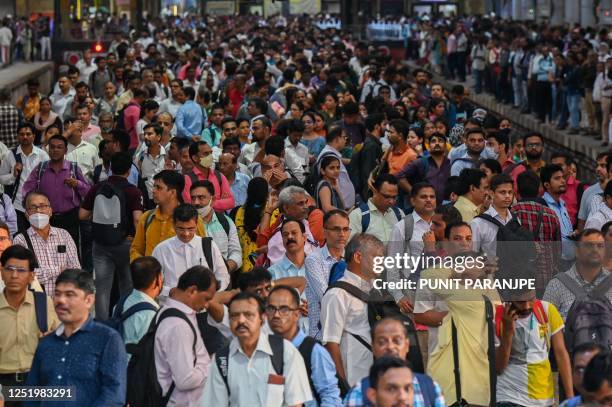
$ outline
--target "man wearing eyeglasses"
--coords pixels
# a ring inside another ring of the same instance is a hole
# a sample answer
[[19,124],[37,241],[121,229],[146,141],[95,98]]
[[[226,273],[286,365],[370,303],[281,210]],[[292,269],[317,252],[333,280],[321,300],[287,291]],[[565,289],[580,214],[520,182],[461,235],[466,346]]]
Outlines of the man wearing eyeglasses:
[[[5,286],[0,295],[0,329],[3,333],[0,338],[0,386],[23,386],[31,366],[33,357],[41,336],[51,330],[55,330],[59,324],[59,321],[50,298],[42,296],[46,301],[46,329],[37,325],[37,319],[34,294],[28,289],[35,279],[34,268],[36,260],[32,252],[22,246],[14,245],[5,250],[0,257],[1,271],[1,278]],[[43,328],[46,332],[41,332]]]

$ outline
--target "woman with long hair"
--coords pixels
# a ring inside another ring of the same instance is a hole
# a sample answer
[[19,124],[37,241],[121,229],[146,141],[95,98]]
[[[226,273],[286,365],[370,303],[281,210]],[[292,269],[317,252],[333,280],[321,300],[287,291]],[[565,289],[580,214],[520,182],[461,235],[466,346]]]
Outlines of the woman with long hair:
[[304,124],[305,129],[302,137],[299,141],[308,148],[310,159],[310,163],[314,161],[324,147],[326,143],[324,137],[318,135],[315,131],[316,114],[310,112],[305,112],[302,118],[302,121]]
[[340,160],[335,156],[329,155],[324,157],[321,161],[320,171],[321,179],[317,184],[315,196],[317,208],[320,208],[324,213],[336,209],[346,210],[339,189],[339,178],[341,166]]
[[324,96],[324,100],[322,106],[322,111],[325,118],[325,121],[328,125],[335,121],[340,120],[340,113],[338,108],[339,104],[339,100],[337,94],[333,93],[334,92],[329,92]]
[[314,116],[314,132],[316,135],[324,138],[327,134],[327,126],[325,122],[325,117],[319,112],[314,111],[316,112],[311,112]]
[[41,144],[41,139],[43,135],[49,127],[54,126],[58,128],[61,133],[62,125],[62,121],[58,114],[54,113],[52,110],[52,105],[50,99],[45,96],[40,99],[39,103],[40,109],[34,116],[33,121],[36,130],[35,137],[35,144],[37,145]]
[[243,261],[242,272],[248,272],[253,268],[258,248],[256,243],[257,237],[257,229],[263,215],[268,197],[268,183],[263,177],[255,177],[249,183],[247,189],[247,199],[244,205],[238,208],[235,215],[235,224],[242,250]]

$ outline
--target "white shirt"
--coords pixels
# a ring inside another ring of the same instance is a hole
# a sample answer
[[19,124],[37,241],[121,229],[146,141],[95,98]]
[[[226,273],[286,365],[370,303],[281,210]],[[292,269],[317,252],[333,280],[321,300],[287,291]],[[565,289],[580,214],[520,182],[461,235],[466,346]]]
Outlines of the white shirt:
[[[176,287],[179,278],[185,271],[194,266],[199,265],[209,267],[203,252],[202,245],[202,238],[196,235],[189,243],[184,243],[176,236],[168,239],[158,244],[153,251],[152,255],[161,263],[164,276],[164,285],[161,296],[168,296],[171,288]],[[220,282],[219,291],[223,290],[229,285],[230,277],[219,249],[214,240],[211,244],[213,261],[214,263],[213,272],[215,276]]]
[[309,157],[308,148],[299,142],[296,147],[290,142],[289,138],[285,138],[285,160],[286,168],[291,171],[292,175],[296,177],[302,184],[305,179],[305,172],[308,167],[309,169]]
[[612,220],[612,210],[605,204],[598,207],[595,211],[590,213],[586,221],[585,225],[585,229],[593,229],[600,230],[608,221]]
[[[321,308],[322,341],[324,345],[330,342],[339,344],[343,365],[348,383],[352,387],[364,377],[369,374],[369,370],[373,362],[372,353],[351,334],[359,335],[369,344],[371,344],[370,326],[368,319],[367,304],[340,288],[332,288],[322,297]],[[345,281],[357,287],[366,293],[370,292],[370,283],[362,279],[347,269],[344,275],[339,281]]]
[[[383,214],[373,203],[370,198],[367,203],[370,211],[370,220],[366,231],[362,231],[362,210],[358,207],[354,208],[349,214],[349,218],[351,230],[350,237],[351,238],[360,233],[366,233],[371,234],[379,239],[385,244],[391,240],[394,227],[399,221],[395,211],[391,207]],[[406,215],[399,209],[399,215],[402,220]]]
[[[33,145],[32,153],[28,156],[25,155],[21,149],[21,146],[18,146],[16,152],[21,155],[21,159],[23,166],[20,178],[20,182],[15,197],[14,203],[15,209],[24,213],[25,209],[23,206],[23,186],[29,177],[33,169],[41,162],[49,160],[48,154],[43,150]],[[0,183],[4,185],[10,185],[14,184],[16,180],[13,173],[16,161],[12,151],[7,151],[3,156],[0,165]]]
[[69,92],[65,95],[61,93],[53,93],[50,97],[52,104],[52,109],[59,117],[63,117],[68,103],[72,101],[74,92]]
[[269,374],[275,374],[271,361],[272,350],[270,346],[268,336],[261,331],[259,336],[257,347],[250,358],[242,351],[238,339],[234,338],[230,344],[228,363],[228,382],[231,393],[229,397],[227,389],[217,365],[214,361],[209,372],[209,377],[204,388],[204,393],[199,405],[203,407],[217,406],[278,407],[292,405],[300,405],[313,399],[303,359],[296,348],[288,341],[284,339],[283,354],[283,367],[284,385],[268,384]]
[[0,28],[0,46],[4,46],[7,47],[11,45],[11,42],[13,38],[13,36],[12,32],[10,28],[5,26],[5,27]]
[[248,144],[243,147],[238,162],[248,166],[252,164],[255,157],[261,149],[257,142],[253,142],[250,144]]
[[[474,250],[479,252],[482,250],[490,258],[495,257],[496,255],[498,226],[487,220],[477,217],[476,217],[470,222],[473,238],[473,246]],[[489,215],[505,226],[512,218],[511,212],[507,209],[506,219],[502,218],[495,208],[491,205],[488,210],[483,213]]]
[[148,148],[145,146],[140,154],[135,157],[135,163],[139,169],[144,180],[148,193],[150,199],[152,199],[153,184],[154,182],[153,177],[158,173],[165,169],[165,163],[166,151],[164,147],[160,145],[160,151],[156,158],[148,153]]
[[79,81],[87,83],[89,83],[89,78],[91,74],[97,70],[97,65],[93,63],[93,58],[88,66],[84,60],[79,60],[76,65],[76,68],[78,68],[80,72],[80,74]]
[[175,386],[168,405],[185,407],[198,406],[208,374],[210,363],[210,357],[204,345],[196,318],[196,312],[185,304],[169,298],[158,314],[156,318],[167,308],[175,308],[183,312],[191,322],[195,330],[196,337],[195,356],[196,361],[194,366],[193,342],[194,342],[193,332],[185,320],[175,317],[168,317],[160,323],[155,336],[154,354],[158,380],[162,390],[162,394],[166,394],[174,380]]
[[98,150],[94,145],[82,140],[76,147],[72,143],[68,143],[68,152],[66,155],[66,160],[76,162],[84,176],[87,178],[90,183],[93,183],[93,171],[96,166],[102,162],[98,154]]

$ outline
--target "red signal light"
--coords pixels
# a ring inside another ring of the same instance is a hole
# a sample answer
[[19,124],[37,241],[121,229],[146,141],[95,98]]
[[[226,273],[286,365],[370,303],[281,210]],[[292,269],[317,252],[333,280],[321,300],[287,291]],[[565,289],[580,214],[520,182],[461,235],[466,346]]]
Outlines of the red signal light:
[[96,53],[100,53],[104,51],[104,47],[102,43],[98,42],[93,45],[93,51]]

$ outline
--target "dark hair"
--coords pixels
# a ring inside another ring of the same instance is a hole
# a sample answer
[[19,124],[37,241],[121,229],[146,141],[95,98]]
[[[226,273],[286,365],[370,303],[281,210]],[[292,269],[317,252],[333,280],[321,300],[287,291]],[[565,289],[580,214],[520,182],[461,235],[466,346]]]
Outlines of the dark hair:
[[542,134],[538,132],[527,132],[523,137],[523,143],[526,148],[527,140],[528,138],[533,137],[538,137],[543,144],[544,140],[544,139]]
[[561,171],[562,172],[563,171],[561,166],[559,165],[553,164],[549,164],[541,168],[540,173],[540,179],[543,185],[550,182],[554,173]]
[[355,115],[359,114],[359,108],[358,104],[352,101],[347,101],[349,102],[344,103],[342,110],[343,114],[346,115]]
[[324,169],[332,163],[335,162],[339,162],[340,160],[337,156],[330,154],[323,157],[320,162],[320,169]]
[[18,134],[20,130],[24,128],[29,128],[34,134],[36,133],[36,129],[34,125],[31,122],[25,121],[21,123],[17,126],[16,134],[17,132]]
[[376,321],[371,328],[371,336],[372,340],[374,339],[376,330],[377,330],[378,326],[392,321],[397,323],[402,327],[402,331],[405,335],[406,338],[409,339],[409,335],[408,328],[404,323],[402,320],[397,317],[393,316],[388,316],[383,318]]
[[66,138],[61,135],[58,134],[58,135],[51,136],[48,141],[48,145],[49,144],[54,140],[58,140],[63,142],[65,148],[67,148],[68,144],[68,142]]
[[130,171],[132,164],[132,160],[130,154],[126,152],[118,152],[113,154],[110,161],[110,167],[113,174],[118,175],[122,175],[127,173]]
[[289,122],[288,129],[289,134],[290,133],[295,132],[302,132],[305,130],[305,126],[302,120],[294,119]]
[[506,147],[504,147],[504,151],[508,151],[510,148],[510,140],[509,135],[510,131],[509,129],[506,129],[502,130],[493,132],[489,132],[487,135],[487,139],[490,138],[494,138],[498,144],[502,144]]
[[596,343],[591,342],[587,342],[579,345],[575,347],[574,348],[572,352],[572,358],[574,358],[578,355],[582,353],[587,353],[596,352],[598,353],[606,351],[604,347]]
[[266,203],[268,196],[268,185],[266,180],[261,177],[255,177],[249,181],[247,188],[247,198],[244,206],[244,230],[248,233],[252,240],[255,240],[257,235],[254,232],[255,228],[259,225]]
[[604,382],[612,383],[612,354],[607,350],[596,355],[595,355],[588,364],[584,372],[583,381],[583,387],[588,392],[595,392],[600,389]]
[[192,100],[194,100],[196,92],[195,91],[192,87],[186,87],[182,89],[187,99]]
[[0,230],[4,230],[6,231],[8,236],[11,236],[10,228],[9,227],[5,222],[1,221],[0,222]]
[[380,379],[388,370],[396,368],[405,368],[410,369],[409,363],[405,360],[397,357],[391,356],[384,356],[374,360],[374,362],[370,369],[369,377],[370,387],[376,389],[378,385]]
[[185,290],[192,286],[196,286],[197,291],[201,292],[208,290],[212,284],[218,285],[213,272],[209,268],[199,265],[197,265],[190,268],[180,276],[177,284],[177,288],[184,291]]
[[612,197],[612,182],[608,181],[604,190],[604,198],[607,197]]
[[389,125],[395,129],[402,137],[405,141],[407,138],[409,133],[410,127],[409,123],[406,121],[402,119],[394,119],[390,121]]
[[256,286],[263,282],[272,281],[272,274],[264,267],[260,267],[258,266],[253,268],[249,272],[240,274],[238,280],[238,286],[240,290],[244,292],[248,290],[248,288]]
[[519,196],[524,199],[530,198],[534,198],[538,197],[539,193],[540,183],[540,179],[536,173],[530,170],[527,170],[518,175],[517,180],[517,187]]
[[376,125],[381,125],[382,123],[385,119],[384,115],[381,113],[372,113],[374,114],[369,114],[365,119],[365,126],[368,131],[371,132],[373,131]]
[[185,203],[179,205],[174,209],[173,214],[173,223],[180,222],[188,222],[192,220],[197,220],[198,216],[198,212],[193,205]]
[[455,208],[453,204],[444,204],[436,207],[434,213],[442,216],[442,220],[447,224],[455,223],[462,221],[462,217],[460,212]]
[[267,102],[260,98],[256,97],[254,98],[250,98],[248,103],[251,104],[262,113],[259,114],[266,114],[268,110],[268,106]]
[[[254,300],[258,306],[258,309],[260,316],[264,314],[265,308],[264,302],[260,297],[253,293],[244,291],[241,291],[232,297],[228,304],[227,303],[228,310],[230,309],[232,304],[237,301],[243,301]],[[240,276],[248,275],[252,272],[244,273]]]
[[292,299],[292,301],[296,307],[299,307],[301,302],[300,297],[297,291],[293,288],[289,286],[285,285],[278,285],[273,288],[269,293],[268,299],[269,298],[271,297],[273,293],[280,291],[288,291]]
[[130,264],[130,271],[134,288],[138,290],[143,290],[148,288],[162,272],[162,266],[156,258],[151,256],[144,256],[136,259]]
[[475,134],[481,134],[483,137],[484,138],[486,137],[486,133],[484,129],[480,128],[473,128],[466,130],[464,133],[464,137],[466,142],[470,135]]
[[215,196],[215,192],[214,185],[208,180],[199,180],[191,184],[190,191],[190,192],[197,188],[205,188],[213,197]]
[[325,139],[327,144],[331,143],[336,139],[342,136],[342,135],[344,131],[340,126],[334,125],[329,128],[328,132],[325,137]]
[[122,130],[118,129],[116,129],[111,131],[112,140],[118,143],[120,147],[121,151],[128,151],[130,144],[130,135],[126,132]]
[[486,174],[482,171],[478,169],[468,168],[464,168],[461,172],[459,176],[460,181],[459,188],[459,195],[465,195],[470,191],[470,187],[479,188],[481,183],[482,179],[486,178]]
[[591,228],[588,228],[583,230],[578,234],[577,239],[578,242],[582,241],[585,238],[592,235],[596,235],[603,236],[602,232],[599,230]]
[[143,127],[143,130],[152,129],[155,133],[157,135],[161,137],[163,134],[163,129],[160,125],[152,123],[148,124]]
[[323,225],[325,226],[331,217],[336,216],[340,216],[348,220],[349,220],[349,215],[344,210],[338,209],[334,209],[325,213],[323,219]]
[[385,174],[381,174],[374,180],[373,185],[373,186],[378,192],[382,186],[385,182],[391,185],[398,185],[398,182],[396,177],[388,173],[383,173]]
[[56,279],[55,284],[57,286],[61,284],[73,284],[76,288],[81,290],[88,294],[95,294],[95,287],[93,278],[92,274],[84,270],[74,268],[76,269],[66,269],[60,273]]
[[274,136],[270,137],[265,141],[264,151],[266,155],[273,155],[280,158],[285,149],[285,142],[283,137],[279,135]]
[[199,153],[199,147],[204,145],[208,145],[209,144],[205,141],[202,140],[191,143],[189,146],[189,153],[190,159],[191,159]]
[[294,223],[298,224],[300,229],[303,234],[304,232],[305,234],[306,230],[304,223],[295,219],[287,218],[285,218],[281,225],[280,230],[282,234],[282,231],[285,226],[286,225],[290,223]]
[[609,229],[612,225],[612,221],[608,221],[603,225],[601,231],[605,238],[605,236],[607,233]]
[[13,245],[4,250],[4,251],[0,257],[0,264],[4,267],[10,259],[27,260],[28,262],[28,270],[32,272],[38,267],[38,263],[35,254],[30,250],[20,245]]
[[512,179],[509,175],[505,174],[497,174],[492,177],[490,183],[490,190],[494,192],[500,186],[506,184],[511,184],[513,188],[514,184]]
[[446,184],[445,182],[443,196],[444,200],[449,200],[452,193],[460,195],[461,187],[461,181],[459,176],[451,176],[446,179]]
[[479,161],[479,168],[481,164],[482,165],[483,165],[490,170],[494,174],[501,174],[502,172],[502,168],[500,164],[497,160],[493,159],[483,159]]
[[433,189],[435,194],[435,187],[431,184],[427,182],[418,182],[412,186],[410,197],[416,197],[422,189],[429,188]]
[[153,177],[154,180],[160,180],[166,185],[168,189],[174,189],[176,192],[178,202],[182,202],[182,192],[184,188],[185,184],[184,176],[181,174],[173,170],[162,170]]
[[225,150],[225,148],[233,145],[234,146],[238,146],[240,149],[241,145],[240,141],[238,137],[227,137],[229,138],[225,138],[222,143],[223,150]]
[[444,233],[446,239],[448,239],[452,230],[452,229],[460,227],[468,227],[471,231],[471,227],[467,222],[461,221],[457,221],[459,222],[454,222],[447,224]]

